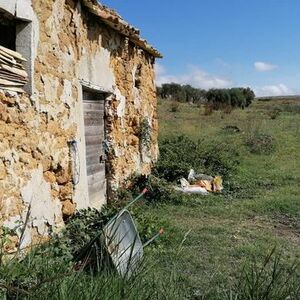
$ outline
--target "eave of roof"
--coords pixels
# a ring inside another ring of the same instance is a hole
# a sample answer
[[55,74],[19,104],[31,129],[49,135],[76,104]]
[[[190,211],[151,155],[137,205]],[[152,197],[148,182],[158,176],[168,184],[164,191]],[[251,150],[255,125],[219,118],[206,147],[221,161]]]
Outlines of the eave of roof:
[[140,37],[140,31],[125,21],[119,14],[112,10],[102,5],[96,0],[81,0],[82,4],[87,8],[89,12],[97,16],[107,25],[116,31],[125,36],[136,45],[152,55],[157,58],[162,58],[162,54],[148,43],[148,42]]

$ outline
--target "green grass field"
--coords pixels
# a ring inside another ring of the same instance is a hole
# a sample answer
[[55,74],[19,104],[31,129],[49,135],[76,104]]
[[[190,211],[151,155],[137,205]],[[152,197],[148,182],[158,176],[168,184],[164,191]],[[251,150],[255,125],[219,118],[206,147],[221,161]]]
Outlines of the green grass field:
[[[168,234],[165,253],[161,257],[163,271],[169,272],[171,267],[181,277],[180,283],[190,299],[198,299],[210,293],[210,289],[226,288],[236,280],[243,265],[255,258],[260,260],[274,248],[281,253],[283,265],[295,261],[300,262],[300,114],[300,102],[294,101],[275,100],[268,102],[256,101],[250,108],[243,110],[236,110],[229,114],[215,112],[207,117],[203,113],[203,108],[181,103],[177,112],[171,112],[171,103],[167,101],[159,103],[160,139],[182,134],[196,140],[202,139],[208,142],[230,144],[240,151],[240,162],[236,176],[240,185],[246,189],[242,194],[232,198],[220,195],[205,197],[190,197],[190,203],[186,200],[184,205],[166,205],[150,212],[169,221],[172,231]],[[258,134],[266,134],[273,137],[275,148],[268,154],[251,153],[245,144],[246,140]],[[237,126],[241,132],[227,132],[225,126]],[[275,109],[282,111],[275,119],[271,119],[269,113]],[[291,113],[291,107],[297,107]]]

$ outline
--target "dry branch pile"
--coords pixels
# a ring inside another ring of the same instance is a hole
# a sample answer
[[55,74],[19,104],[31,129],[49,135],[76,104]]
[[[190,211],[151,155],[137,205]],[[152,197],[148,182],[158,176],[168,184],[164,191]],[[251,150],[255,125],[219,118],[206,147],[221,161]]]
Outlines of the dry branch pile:
[[0,46],[0,89],[3,89],[23,93],[24,91],[22,87],[27,83],[28,79],[28,75],[24,68],[23,63],[27,61],[22,56],[22,55],[17,52],[13,51],[2,46]]

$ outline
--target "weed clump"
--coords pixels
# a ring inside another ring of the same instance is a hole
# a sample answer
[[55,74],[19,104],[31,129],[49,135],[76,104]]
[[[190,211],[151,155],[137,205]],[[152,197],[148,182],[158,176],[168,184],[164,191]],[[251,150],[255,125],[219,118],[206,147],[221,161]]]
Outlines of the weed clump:
[[235,289],[239,299],[268,299],[272,300],[289,299],[298,299],[300,291],[299,281],[300,277],[299,270],[299,265],[295,263],[287,266],[283,265],[283,259],[281,255],[275,252],[275,247],[264,259],[261,263],[253,258],[251,262],[245,265],[242,271]]
[[206,102],[204,106],[204,116],[209,116],[213,114],[214,110],[213,105],[211,103],[207,102]]
[[272,109],[267,112],[267,114],[270,118],[270,119],[274,120],[278,118],[280,116],[281,110],[282,109],[276,108]]
[[206,292],[201,293],[201,299],[221,300],[230,299],[242,300],[246,299],[257,300],[271,300],[294,299],[299,299],[300,288],[299,283],[299,270],[299,264],[295,263],[285,263],[281,254],[276,252],[274,248],[271,252],[261,259],[254,258],[243,264],[242,268],[235,274],[236,281],[235,279],[232,284],[223,279],[223,283],[219,282],[213,286]]
[[274,138],[270,135],[264,134],[255,134],[246,140],[246,145],[251,153],[256,154],[271,154],[275,149],[275,142]]
[[178,112],[180,107],[180,106],[179,102],[175,101],[172,101],[171,104],[171,112]]

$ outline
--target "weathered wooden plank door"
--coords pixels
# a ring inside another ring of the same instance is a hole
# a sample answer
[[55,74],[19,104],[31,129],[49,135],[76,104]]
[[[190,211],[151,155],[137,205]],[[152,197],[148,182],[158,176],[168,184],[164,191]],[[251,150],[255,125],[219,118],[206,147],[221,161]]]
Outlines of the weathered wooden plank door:
[[91,205],[95,207],[99,207],[106,202],[106,187],[105,164],[105,155],[103,149],[103,142],[105,137],[104,128],[104,100],[85,100],[85,98],[83,102],[84,110],[85,140],[86,142],[86,161],[88,182],[88,186],[89,198]]

